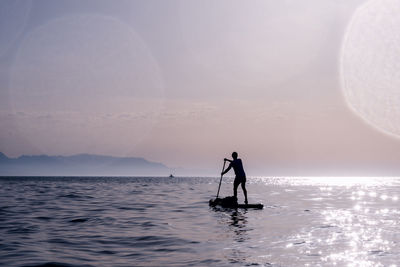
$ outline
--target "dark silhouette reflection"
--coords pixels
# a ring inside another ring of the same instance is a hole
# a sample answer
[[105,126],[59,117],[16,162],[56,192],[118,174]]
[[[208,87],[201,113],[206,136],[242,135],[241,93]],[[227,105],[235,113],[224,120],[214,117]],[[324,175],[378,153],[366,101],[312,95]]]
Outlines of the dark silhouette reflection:
[[241,212],[236,211],[236,210],[232,212],[231,217],[231,225],[230,223],[231,228],[235,234],[235,241],[238,242],[243,242],[247,240],[248,240],[248,236],[246,234],[247,230],[248,232],[247,223],[247,215],[246,217],[247,210],[245,210]]
[[249,255],[246,251],[248,249],[244,243],[250,238],[247,234],[248,228],[247,224],[248,222],[246,213],[248,211],[240,211],[234,210],[230,215],[231,220],[229,226],[230,230],[234,233],[233,240],[234,238],[234,243],[232,248],[229,252],[228,258],[231,264],[232,263],[246,264],[247,259]]
[[237,264],[240,266],[249,266],[249,261],[253,254],[251,248],[253,241],[250,232],[253,228],[249,226],[250,224],[248,214],[252,214],[252,210],[242,209],[238,209],[224,208],[220,206],[216,206],[211,209],[218,220],[223,238],[223,242],[225,246],[222,251],[224,257],[230,264]]

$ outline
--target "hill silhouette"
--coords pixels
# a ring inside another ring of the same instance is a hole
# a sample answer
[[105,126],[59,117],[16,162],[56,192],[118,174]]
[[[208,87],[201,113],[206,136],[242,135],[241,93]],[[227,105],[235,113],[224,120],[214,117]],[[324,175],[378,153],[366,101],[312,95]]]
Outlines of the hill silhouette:
[[149,161],[143,158],[137,157],[118,157],[99,155],[85,154],[81,154],[69,156],[30,155],[23,155],[17,158],[8,158],[5,154],[0,152],[0,175],[3,176],[11,175],[16,176],[22,176],[26,175],[33,176],[39,175],[52,176],[88,175],[99,176],[110,176],[108,175],[121,176],[147,175],[164,176],[171,174],[171,169],[161,163]]

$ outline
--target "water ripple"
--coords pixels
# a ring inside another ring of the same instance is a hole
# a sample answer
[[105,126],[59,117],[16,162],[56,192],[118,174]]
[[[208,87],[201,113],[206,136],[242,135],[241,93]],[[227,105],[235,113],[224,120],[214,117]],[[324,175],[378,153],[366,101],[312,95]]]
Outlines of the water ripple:
[[[400,180],[396,178],[366,178],[364,184],[360,178],[352,180],[324,178],[249,178],[248,192],[250,202],[262,202],[266,207],[262,210],[213,209],[208,207],[208,200],[216,194],[219,178],[116,177],[0,177],[0,265],[13,267],[42,266],[194,266],[335,266],[389,266],[400,262],[399,248],[400,234],[398,229]],[[228,178],[223,181],[220,196],[232,195],[232,179]],[[243,201],[243,196],[239,190],[239,201]]]

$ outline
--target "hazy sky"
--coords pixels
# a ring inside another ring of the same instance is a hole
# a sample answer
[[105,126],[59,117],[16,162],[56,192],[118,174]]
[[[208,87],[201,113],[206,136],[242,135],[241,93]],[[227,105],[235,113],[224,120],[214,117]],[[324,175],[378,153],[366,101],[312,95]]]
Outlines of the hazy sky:
[[0,150],[13,158],[23,154],[66,155],[88,153],[121,156],[138,156],[164,163],[168,166],[210,170],[218,175],[224,158],[236,150],[243,159],[248,175],[322,174],[331,175],[400,174],[400,35],[399,0],[350,0],[178,1],[143,1],[1,0],[0,5]]

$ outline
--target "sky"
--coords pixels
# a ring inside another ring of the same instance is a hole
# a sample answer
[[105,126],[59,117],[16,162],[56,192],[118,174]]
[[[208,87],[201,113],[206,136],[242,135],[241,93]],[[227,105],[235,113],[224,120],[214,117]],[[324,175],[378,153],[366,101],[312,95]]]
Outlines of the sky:
[[119,156],[133,156],[163,163],[170,167],[180,167],[198,173],[219,174],[224,159],[236,150],[242,159],[248,175],[324,175],[329,176],[378,175],[400,175],[400,52],[400,3],[394,0],[378,0],[232,1],[190,1],[182,0],[150,1],[1,0],[0,6],[0,151],[11,157],[42,154],[55,155],[70,155],[84,153]]

